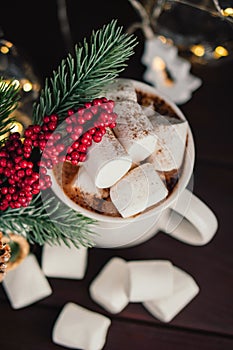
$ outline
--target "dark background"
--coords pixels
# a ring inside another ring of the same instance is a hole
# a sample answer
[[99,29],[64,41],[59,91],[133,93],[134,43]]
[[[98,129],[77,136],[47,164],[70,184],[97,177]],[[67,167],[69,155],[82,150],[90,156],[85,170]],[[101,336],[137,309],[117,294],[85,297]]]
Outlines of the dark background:
[[[1,5],[0,24],[4,33],[6,38],[22,49],[24,53],[28,55],[39,75],[43,78],[51,74],[52,71],[68,53],[67,46],[63,39],[60,27],[57,10],[57,1],[52,0],[48,1],[43,0],[41,1],[3,1]],[[96,30],[108,23],[113,19],[118,19],[118,24],[125,28],[133,22],[139,19],[129,2],[125,0],[115,1],[88,1],[84,2],[67,0],[67,10],[71,28],[72,40],[74,44],[82,41],[84,37],[89,37],[93,29]],[[127,69],[126,74],[136,77],[140,77],[143,67],[135,71],[131,68]],[[140,60],[140,52],[142,48],[138,46],[136,55],[132,58],[131,63],[137,64],[137,60]]]
[[[175,350],[233,350],[233,249],[232,208],[233,189],[232,182],[232,141],[233,61],[231,57],[214,65],[192,66],[192,73],[202,79],[202,86],[194,92],[192,98],[186,103],[180,106],[187,118],[193,131],[196,148],[196,160],[194,170],[194,193],[210,206],[218,218],[219,227],[215,237],[210,243],[202,247],[194,247],[186,245],[160,233],[154,238],[137,247],[126,249],[92,249],[89,254],[87,277],[82,281],[49,279],[54,292],[50,297],[22,310],[12,310],[4,290],[0,287],[1,312],[3,323],[1,327],[0,345],[3,350],[21,349],[34,350],[62,349],[51,342],[51,330],[55,320],[64,304],[71,300],[113,318],[105,349],[112,350],[144,349]],[[138,304],[130,305],[121,313],[113,317],[91,301],[87,292],[88,285],[98,271],[113,256],[120,256],[127,260],[134,259],[169,259],[176,265],[194,276],[201,288],[200,294],[169,324],[163,324],[151,316]],[[56,1],[9,1],[1,1],[0,10],[0,26],[4,33],[4,37],[15,44],[30,60],[39,78],[43,82],[45,77],[49,76],[68,52],[58,22]],[[125,29],[139,18],[127,0],[109,1],[70,1],[67,4],[73,43],[78,42],[90,35],[92,30],[100,28],[115,18]],[[141,62],[144,44],[142,32],[136,31],[139,43],[125,70],[121,75],[141,80],[145,69]]]

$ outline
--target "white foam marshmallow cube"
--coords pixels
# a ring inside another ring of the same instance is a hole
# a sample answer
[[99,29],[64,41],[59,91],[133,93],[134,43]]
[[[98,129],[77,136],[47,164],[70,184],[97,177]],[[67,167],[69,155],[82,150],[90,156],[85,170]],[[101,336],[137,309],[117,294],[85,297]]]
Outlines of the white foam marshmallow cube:
[[136,163],[142,161],[154,152],[157,142],[157,138],[154,132],[153,127],[149,119],[143,112],[142,108],[138,103],[131,101],[120,101],[115,103],[114,112],[118,114],[117,120],[117,124],[115,128],[114,127],[114,132],[121,143],[132,158],[133,162]]
[[128,283],[129,279],[128,272],[128,267],[127,262],[120,258],[116,257],[111,259],[104,267],[95,278],[92,282],[89,288],[90,295],[94,301],[100,305],[109,312],[114,314],[121,312],[125,308],[129,301],[128,294]]
[[172,294],[166,297],[164,294],[160,299],[156,299],[144,302],[143,305],[153,316],[161,321],[165,322],[169,322],[185,307],[190,303],[193,298],[197,295],[199,291],[199,287],[193,277],[188,274],[184,271],[174,266],[173,265],[174,275],[174,290]]
[[54,343],[67,347],[75,349],[92,350],[100,350],[104,347],[106,340],[108,330],[111,323],[111,320],[105,316],[87,309],[81,306],[71,302],[69,302],[64,306],[57,319],[54,325],[52,333],[52,339]]
[[72,182],[72,187],[78,188],[81,193],[85,195],[89,195],[94,196],[98,198],[102,198],[103,196],[103,189],[97,187],[91,177],[83,166],[80,166],[76,176],[74,178]]
[[183,161],[185,150],[187,135],[188,125],[187,121],[183,121],[179,119],[167,116],[163,116],[158,114],[153,114],[155,115],[149,117],[154,129],[154,131],[158,139],[154,153],[148,158],[148,162],[152,163],[156,170],[163,171],[171,171],[175,169],[179,169],[181,166]]
[[49,283],[40,267],[36,257],[32,254],[29,254],[15,269],[8,271],[3,281],[3,286],[5,290],[11,304],[12,308],[17,309],[25,307],[47,297],[52,294],[52,290]]
[[160,298],[172,295],[173,291],[173,266],[171,262],[166,260],[142,260],[138,261],[128,261],[129,275],[129,302],[143,302],[154,299],[160,299]]
[[132,216],[139,213],[143,211],[147,208],[161,201],[168,195],[168,191],[166,187],[158,174],[155,170],[152,164],[148,163],[144,163],[144,164],[135,168],[131,170],[113,186],[110,189],[110,196],[113,203],[123,218]]
[[53,245],[53,246],[46,244],[43,246],[41,262],[43,272],[49,277],[60,278],[80,279],[84,278],[87,266],[88,252],[88,248],[81,246],[77,248],[70,243],[70,248],[62,242],[60,245]]
[[130,168],[132,163],[132,159],[127,153],[121,144],[114,135],[110,128],[106,128],[106,133],[103,137],[101,143],[95,143],[89,148],[87,160],[83,163],[83,167],[85,168],[89,175],[92,179],[96,187],[101,188],[107,188],[112,186],[116,182],[124,175],[125,175]]
[[137,102],[137,95],[132,81],[128,79],[124,78],[119,78],[121,79],[116,79],[111,83],[107,85],[103,92],[103,95],[108,99],[116,101],[129,100],[136,102]]

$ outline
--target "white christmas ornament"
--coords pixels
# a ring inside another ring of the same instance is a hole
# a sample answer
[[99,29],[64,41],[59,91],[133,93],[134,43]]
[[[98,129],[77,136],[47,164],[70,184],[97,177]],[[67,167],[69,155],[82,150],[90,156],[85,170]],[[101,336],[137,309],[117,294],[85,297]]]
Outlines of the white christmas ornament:
[[186,60],[178,56],[178,48],[167,42],[163,42],[160,37],[153,37],[153,38],[145,40],[144,52],[142,58],[142,63],[147,66],[143,79],[149,83],[150,83],[167,96],[175,103],[180,104],[187,102],[191,98],[192,92],[200,87],[202,83],[202,80],[190,74],[191,63]]

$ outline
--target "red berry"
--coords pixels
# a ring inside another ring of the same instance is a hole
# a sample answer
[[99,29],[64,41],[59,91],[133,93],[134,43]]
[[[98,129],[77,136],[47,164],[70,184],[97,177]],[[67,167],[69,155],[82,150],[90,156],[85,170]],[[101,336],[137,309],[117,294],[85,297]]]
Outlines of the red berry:
[[71,154],[71,159],[74,160],[78,160],[79,158],[79,153],[77,151],[73,151]]
[[99,143],[102,139],[103,138],[99,136],[95,136],[94,134],[93,138],[94,142]]
[[79,116],[77,122],[78,120],[78,123],[82,125],[83,124],[85,123],[85,120],[83,116]]
[[77,149],[78,148],[80,143],[78,142],[80,141],[75,141],[72,145],[72,146],[73,149]]
[[56,129],[57,125],[57,123],[52,121],[50,123],[49,121],[48,128],[50,131],[54,131]]
[[73,126],[72,125],[68,125],[66,128],[66,130],[69,134],[70,133],[73,131]]
[[24,140],[24,146],[31,146],[32,144],[32,140],[29,138],[28,138]]
[[41,131],[41,126],[39,125],[34,125],[33,128],[33,132],[36,133],[40,133]]
[[6,187],[2,187],[1,189],[1,193],[5,195],[6,194],[8,193],[8,188]]
[[102,104],[102,99],[101,98],[97,98],[93,100],[92,103],[95,107],[97,105],[98,106]]
[[87,150],[87,146],[83,144],[81,144],[80,146],[79,144],[78,151],[85,153]]
[[82,153],[81,153],[79,157],[79,161],[82,162],[84,162],[86,159],[86,154]]
[[50,117],[50,120],[53,122],[57,123],[58,121],[58,116],[54,114],[53,113]]
[[43,122],[46,124],[50,122],[50,117],[49,116],[45,116],[43,119]]
[[93,105],[92,104],[91,102],[87,102],[84,104],[85,108],[89,108]]
[[27,168],[28,162],[25,160],[21,160],[19,164],[21,168]]
[[83,115],[84,120],[87,121],[91,120],[93,116],[92,112],[90,111],[85,111]]
[[74,112],[74,111],[70,109],[70,110],[67,111],[68,116],[69,116],[75,113]]

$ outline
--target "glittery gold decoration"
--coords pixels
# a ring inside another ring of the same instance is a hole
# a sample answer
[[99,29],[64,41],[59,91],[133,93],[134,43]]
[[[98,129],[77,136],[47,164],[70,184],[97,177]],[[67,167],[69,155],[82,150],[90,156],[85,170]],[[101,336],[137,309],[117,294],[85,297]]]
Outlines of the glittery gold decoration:
[[6,273],[7,268],[7,264],[10,259],[11,255],[11,249],[9,245],[10,244],[5,243],[3,237],[3,235],[0,231],[0,282],[2,281]]
[[[29,253],[30,249],[30,246],[27,240],[23,237],[20,235],[11,233],[5,236],[1,235],[0,240],[2,246],[7,247],[7,252],[11,253],[7,262],[7,263],[8,264],[4,263],[2,264],[7,266],[3,266],[4,270],[3,275],[7,273],[9,271],[16,268],[26,257]],[[0,259],[8,257],[7,253],[4,257],[4,254],[0,256]]]

